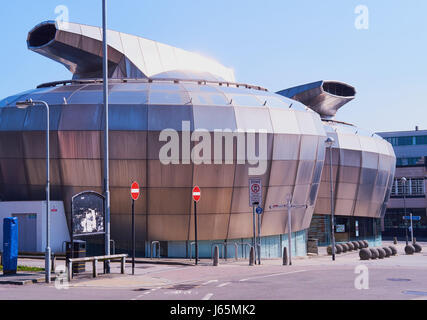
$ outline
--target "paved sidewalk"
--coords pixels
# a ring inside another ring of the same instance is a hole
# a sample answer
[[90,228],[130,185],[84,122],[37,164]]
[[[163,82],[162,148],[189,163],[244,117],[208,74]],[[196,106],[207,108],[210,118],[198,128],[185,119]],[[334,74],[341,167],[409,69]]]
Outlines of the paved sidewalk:
[[[0,275],[0,285],[10,285],[8,284],[17,285],[23,285],[37,283],[45,282],[45,276],[44,272],[19,272],[18,270],[17,274],[13,275]],[[51,277],[52,281],[56,280],[54,275]]]

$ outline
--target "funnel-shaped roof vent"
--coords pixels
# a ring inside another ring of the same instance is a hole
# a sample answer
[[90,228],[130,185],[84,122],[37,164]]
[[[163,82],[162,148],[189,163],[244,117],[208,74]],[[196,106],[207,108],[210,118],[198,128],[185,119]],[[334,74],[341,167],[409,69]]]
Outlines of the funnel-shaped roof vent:
[[[109,78],[144,78],[174,70],[182,70],[208,73],[230,82],[235,82],[234,71],[213,60],[195,53],[150,40],[119,32],[107,30],[109,73]],[[58,23],[54,21],[46,21],[33,28],[28,34],[27,43],[29,49],[54,60],[62,64],[73,73],[74,79],[89,78],[102,78],[102,59],[103,55],[102,44],[102,28],[72,23]]]
[[355,98],[356,92],[355,88],[347,84],[336,81],[325,81],[321,81],[315,82],[294,87],[277,92],[279,94],[284,96],[301,102],[315,111],[320,114],[322,118],[327,118],[334,117],[338,109]]

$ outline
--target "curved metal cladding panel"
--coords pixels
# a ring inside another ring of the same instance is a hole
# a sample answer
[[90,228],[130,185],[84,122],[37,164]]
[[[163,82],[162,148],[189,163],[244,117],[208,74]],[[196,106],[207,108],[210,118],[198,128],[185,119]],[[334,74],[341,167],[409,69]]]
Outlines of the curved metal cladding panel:
[[[110,168],[112,237],[122,249],[128,247],[131,216],[130,183],[136,179],[142,187],[142,196],[135,204],[138,241],[151,240],[191,240],[194,236],[191,191],[194,184],[201,187],[202,198],[198,205],[199,238],[204,240],[243,238],[252,236],[252,210],[249,206],[248,178],[250,169],[261,168],[256,174],[262,177],[264,208],[285,202],[287,194],[292,194],[294,204],[308,204],[310,208],[293,210],[293,231],[309,228],[313,211],[325,155],[324,142],[326,135],[319,115],[298,102],[261,90],[232,86],[180,81],[141,81],[132,82],[112,81],[110,85]],[[34,99],[47,101],[51,108],[51,163],[52,199],[63,200],[69,215],[71,196],[86,189],[102,192],[103,125],[102,84],[97,83],[87,84],[73,82],[69,85],[38,89],[0,101],[0,197],[9,200],[35,200],[44,198],[45,170],[45,116],[43,108],[34,107],[23,110],[14,107],[17,100]],[[263,215],[262,232],[263,236],[287,233],[287,211],[272,211],[267,209]],[[166,153],[178,164],[163,164],[159,159],[160,152],[172,138],[159,142],[160,133],[166,129],[174,129],[180,139],[178,151]],[[211,163],[195,164],[191,159],[191,150],[210,159]],[[211,150],[204,148],[202,153],[194,148],[206,140],[211,140]],[[251,134],[265,129],[266,149],[263,153],[262,134]],[[255,140],[255,151],[245,145],[251,138]],[[230,154],[224,148],[231,141],[233,147]],[[195,130],[201,137],[190,139]],[[238,161],[243,147],[243,164]],[[258,162],[257,157],[263,154],[267,157]],[[228,129],[217,136],[214,131]],[[238,128],[243,134],[236,134]]]
[[[331,121],[324,121],[325,128],[327,135],[334,138],[335,142],[332,148],[333,185],[335,204],[335,211],[336,215],[379,218],[384,212],[385,206],[389,198],[394,175],[396,159],[391,145],[385,140],[374,134],[363,131],[354,126]],[[315,214],[330,214],[330,151],[327,147],[323,173],[318,197],[315,209]]]

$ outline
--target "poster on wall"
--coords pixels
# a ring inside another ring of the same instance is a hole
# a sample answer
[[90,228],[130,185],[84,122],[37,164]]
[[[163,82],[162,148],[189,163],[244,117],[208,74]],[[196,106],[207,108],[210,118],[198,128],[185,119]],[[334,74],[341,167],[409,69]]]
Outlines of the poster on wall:
[[345,233],[345,225],[343,224],[339,224],[337,225],[336,226],[336,232],[339,233]]
[[104,220],[105,220],[104,213],[104,196],[98,193],[91,191],[86,191],[75,195],[72,199],[72,212],[71,217],[72,235],[73,237],[93,235],[103,234],[105,233]]

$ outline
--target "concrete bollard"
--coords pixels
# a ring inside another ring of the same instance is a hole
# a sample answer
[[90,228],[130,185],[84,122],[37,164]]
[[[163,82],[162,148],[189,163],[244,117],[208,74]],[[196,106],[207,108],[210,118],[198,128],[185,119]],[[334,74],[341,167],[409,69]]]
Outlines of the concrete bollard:
[[397,254],[397,249],[393,246],[389,246],[389,247],[392,252],[392,256],[398,255]]
[[388,247],[383,247],[383,251],[384,250],[386,255],[385,256],[386,258],[390,258],[388,257],[392,256],[392,250]]
[[380,259],[384,259],[386,257],[386,253],[383,248],[377,248],[378,254],[378,258]]
[[357,241],[353,241],[352,243],[354,248],[354,250],[356,250],[360,249],[359,243]]
[[213,266],[218,266],[219,262],[219,250],[218,246],[215,246],[214,249],[214,255],[213,262]]
[[420,253],[422,251],[422,247],[417,243],[414,243],[413,246],[415,249],[415,253]]
[[254,265],[255,256],[254,251],[254,247],[251,247],[250,251],[249,260],[249,265],[252,266]]
[[396,245],[398,242],[397,241],[397,237],[394,237],[394,239],[393,243]]
[[284,247],[283,250],[283,264],[284,266],[288,265],[288,258],[287,251],[287,247]]
[[379,257],[379,253],[377,249],[375,248],[365,248],[371,251],[371,259],[375,260],[376,259]]
[[405,251],[406,255],[413,255],[415,253],[415,249],[414,246],[410,245],[406,245],[408,246],[405,246]]
[[372,258],[372,254],[370,250],[366,248],[362,248],[359,252],[359,256],[361,260],[368,260]]

